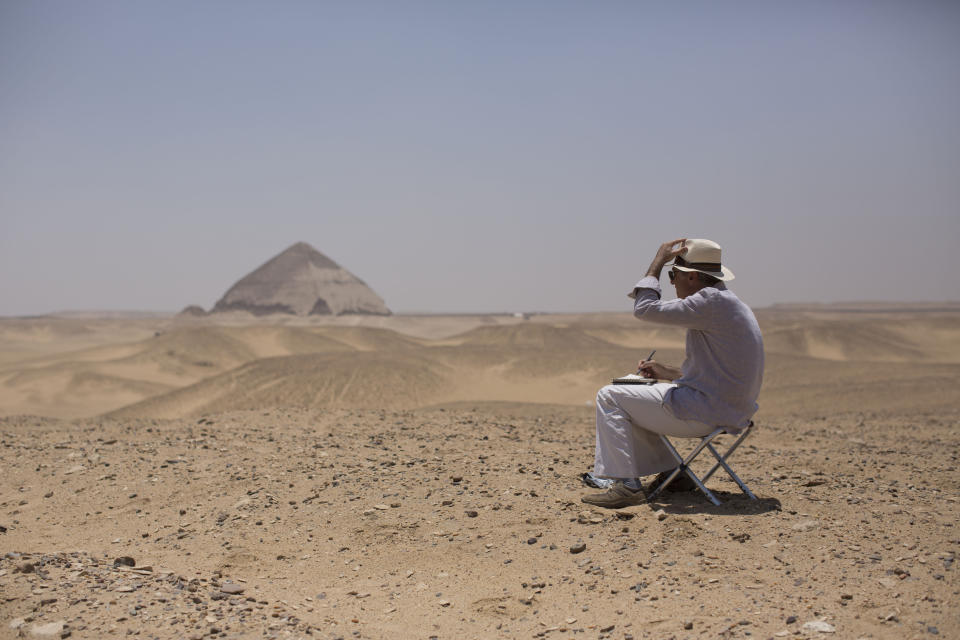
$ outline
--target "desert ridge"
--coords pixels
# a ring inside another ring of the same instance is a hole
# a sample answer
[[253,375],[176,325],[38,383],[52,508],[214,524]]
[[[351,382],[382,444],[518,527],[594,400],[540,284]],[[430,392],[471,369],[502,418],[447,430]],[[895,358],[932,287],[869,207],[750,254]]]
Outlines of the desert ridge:
[[[641,324],[628,314],[580,314],[516,316],[348,316],[290,320],[288,315],[259,317],[234,313],[201,318],[165,317],[132,320],[95,318],[0,319],[0,399],[5,413],[77,418],[101,415],[175,418],[211,412],[262,407],[411,409],[453,402],[521,402],[581,405],[591,403],[596,389],[635,366],[644,349],[657,349],[660,358],[679,363],[683,356],[683,331]],[[850,411],[862,406],[912,408],[954,406],[959,400],[953,381],[960,370],[960,313],[846,312],[759,310],[767,353],[766,376],[760,402],[762,415],[774,416],[816,405]],[[890,395],[892,387],[905,391],[899,399]]]

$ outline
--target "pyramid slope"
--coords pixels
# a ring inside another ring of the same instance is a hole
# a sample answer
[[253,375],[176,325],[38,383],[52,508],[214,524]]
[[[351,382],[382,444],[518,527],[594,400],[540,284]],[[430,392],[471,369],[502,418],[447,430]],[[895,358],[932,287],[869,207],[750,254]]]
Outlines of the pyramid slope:
[[304,316],[311,315],[335,315],[354,314],[391,315],[383,300],[360,279],[306,243],[298,242],[279,254],[234,284],[214,306],[212,313],[231,311],[245,311],[257,315],[276,313]]

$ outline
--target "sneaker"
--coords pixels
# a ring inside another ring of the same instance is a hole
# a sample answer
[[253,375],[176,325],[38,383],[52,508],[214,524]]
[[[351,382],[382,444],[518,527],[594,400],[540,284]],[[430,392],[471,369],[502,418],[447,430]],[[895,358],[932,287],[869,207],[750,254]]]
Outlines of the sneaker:
[[[696,490],[697,486],[686,473],[682,472],[663,490],[666,492],[687,492]],[[661,485],[660,484],[666,480],[672,472],[672,470],[659,473],[646,491],[651,492]]]
[[621,482],[616,482],[612,487],[605,492],[596,494],[591,494],[581,497],[581,502],[600,507],[613,509],[626,507],[644,503],[646,498],[641,490],[635,491],[628,488]]

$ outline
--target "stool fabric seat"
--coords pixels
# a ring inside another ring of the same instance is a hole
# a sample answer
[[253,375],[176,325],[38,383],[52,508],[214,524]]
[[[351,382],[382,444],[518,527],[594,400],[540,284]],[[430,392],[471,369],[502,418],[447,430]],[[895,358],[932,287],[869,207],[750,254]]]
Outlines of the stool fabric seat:
[[[719,506],[722,502],[704,485],[720,467],[733,479],[744,493],[752,500],[758,499],[736,474],[729,465],[728,460],[734,452],[750,434],[755,426],[752,420],[747,427],[742,430],[719,426],[709,434],[702,437],[696,447],[684,458],[666,436],[661,434],[660,438],[672,454],[678,463],[676,468],[661,482],[649,492],[647,497],[648,501],[652,501],[660,494],[683,472],[690,478],[701,492],[715,505]],[[691,470],[690,465],[693,461],[704,449],[709,450],[718,461],[701,479]],[[722,456],[714,446],[713,441],[718,437],[725,434],[737,436],[736,440]]]

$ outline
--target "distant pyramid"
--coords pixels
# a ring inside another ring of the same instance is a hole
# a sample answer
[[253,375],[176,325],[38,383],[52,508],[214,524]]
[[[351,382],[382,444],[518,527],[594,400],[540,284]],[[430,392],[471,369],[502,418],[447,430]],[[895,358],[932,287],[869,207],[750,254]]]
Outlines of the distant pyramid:
[[240,310],[259,315],[277,313],[303,316],[356,314],[391,315],[384,301],[361,280],[306,243],[299,241],[235,283],[215,305],[211,313]]

